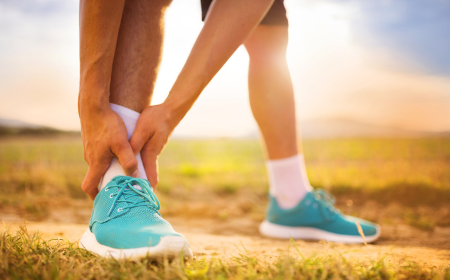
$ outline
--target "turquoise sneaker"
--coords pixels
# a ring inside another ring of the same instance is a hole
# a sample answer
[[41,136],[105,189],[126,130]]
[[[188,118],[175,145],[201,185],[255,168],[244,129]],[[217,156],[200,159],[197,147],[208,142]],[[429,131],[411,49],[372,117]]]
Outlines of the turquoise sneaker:
[[270,196],[266,219],[260,226],[260,234],[270,237],[286,239],[292,238],[297,239],[323,240],[346,243],[364,243],[364,239],[359,232],[358,223],[364,234],[366,243],[375,241],[380,235],[381,231],[379,225],[354,217],[344,215],[338,210],[333,207],[335,200],[333,196],[324,190],[319,189],[308,193],[298,205],[290,209],[283,209],[279,207],[275,198]]
[[158,258],[166,256],[170,258],[178,256],[193,257],[187,241],[181,234],[177,233],[167,221],[162,218],[159,212],[160,203],[147,180],[124,176],[116,176],[99,192],[94,201],[94,205],[89,227],[80,239],[80,245],[87,250],[104,257],[125,258],[136,258],[148,256],[152,258]]

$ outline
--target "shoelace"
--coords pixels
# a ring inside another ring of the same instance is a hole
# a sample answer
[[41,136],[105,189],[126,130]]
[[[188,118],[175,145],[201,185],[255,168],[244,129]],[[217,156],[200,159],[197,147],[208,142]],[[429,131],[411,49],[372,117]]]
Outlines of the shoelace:
[[336,201],[335,197],[330,193],[322,189],[318,189],[314,191],[315,201],[322,207],[320,207],[322,215],[327,219],[331,221],[333,220],[335,216],[335,215],[340,211],[336,209],[335,210],[334,205]]
[[[111,196],[116,196],[116,197],[108,213],[108,218],[118,203],[122,202],[126,202],[127,206],[119,208],[120,212],[130,208],[138,207],[143,206],[147,206],[152,208],[158,211],[160,208],[160,203],[158,199],[154,193],[152,188],[146,180],[138,178],[134,178],[123,176],[113,178],[113,181],[118,183],[111,185],[107,187],[106,191],[114,187],[118,188],[120,192],[111,194]],[[129,199],[135,197],[140,197],[143,199],[136,201]],[[139,190],[134,187],[136,185],[140,186],[142,190]]]

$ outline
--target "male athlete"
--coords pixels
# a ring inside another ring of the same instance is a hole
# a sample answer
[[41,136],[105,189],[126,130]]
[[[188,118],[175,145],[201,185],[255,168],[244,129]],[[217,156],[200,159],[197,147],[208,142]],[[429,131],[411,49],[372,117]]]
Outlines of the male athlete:
[[157,159],[173,130],[189,110],[201,92],[239,46],[243,43],[250,57],[248,78],[251,109],[262,133],[267,153],[267,167],[270,184],[269,205],[266,218],[259,228],[263,235],[279,238],[314,239],[353,243],[370,242],[376,240],[380,233],[379,226],[363,220],[343,215],[333,207],[334,201],[331,195],[322,190],[313,190],[307,177],[303,155],[297,146],[295,110],[293,88],[286,60],[286,51],[288,40],[288,25],[283,0],[201,0],[205,23],[183,68],[164,103],[149,107],[161,57],[164,28],[164,13],[171,0],[80,0],[80,81],[79,107],[85,158],[89,166],[82,188],[95,202],[89,226],[79,243],[87,249],[104,256],[122,257],[151,255],[156,256],[165,255],[174,256],[182,252],[187,256],[193,255],[186,239],[158,214],[160,206],[152,188],[157,185]]

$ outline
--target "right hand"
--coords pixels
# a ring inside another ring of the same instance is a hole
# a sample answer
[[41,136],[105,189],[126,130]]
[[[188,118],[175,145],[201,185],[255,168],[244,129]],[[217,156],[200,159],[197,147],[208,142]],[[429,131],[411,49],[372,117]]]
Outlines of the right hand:
[[127,176],[139,177],[137,160],[129,143],[126,127],[120,116],[115,113],[108,105],[103,108],[91,108],[88,106],[80,106],[80,115],[82,136],[84,152],[84,157],[89,166],[89,168],[82,184],[82,190],[88,194],[91,199],[95,199],[98,192],[98,186],[102,177],[110,166],[113,157],[117,157]]

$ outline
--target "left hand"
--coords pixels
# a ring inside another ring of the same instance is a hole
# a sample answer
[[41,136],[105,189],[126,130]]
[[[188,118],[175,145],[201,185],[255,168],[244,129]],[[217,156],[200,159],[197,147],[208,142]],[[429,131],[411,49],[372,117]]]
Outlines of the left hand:
[[141,152],[141,156],[148,179],[152,187],[156,188],[158,181],[158,165],[157,161],[160,154],[164,148],[171,134],[179,121],[175,121],[169,110],[165,107],[164,103],[159,105],[150,106],[143,110],[137,122],[136,128],[132,136],[129,141],[135,155]]

